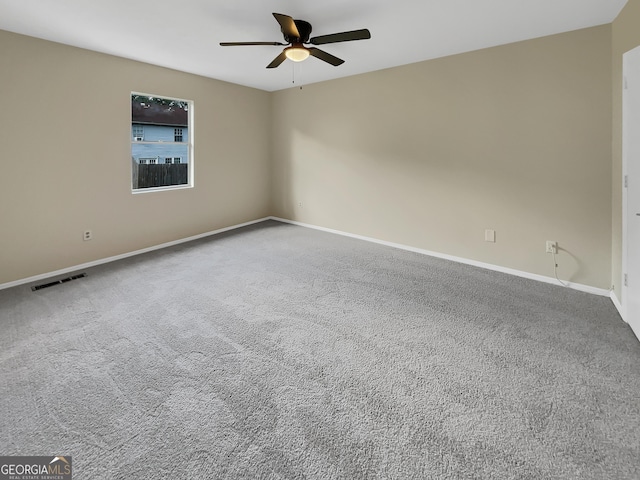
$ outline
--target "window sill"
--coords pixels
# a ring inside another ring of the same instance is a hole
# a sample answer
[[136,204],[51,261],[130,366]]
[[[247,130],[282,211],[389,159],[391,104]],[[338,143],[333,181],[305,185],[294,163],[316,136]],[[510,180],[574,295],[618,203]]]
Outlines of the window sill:
[[193,184],[184,184],[182,185],[176,185],[157,187],[152,187],[133,189],[131,191],[134,195],[153,192],[158,192],[167,191],[188,189],[193,188]]

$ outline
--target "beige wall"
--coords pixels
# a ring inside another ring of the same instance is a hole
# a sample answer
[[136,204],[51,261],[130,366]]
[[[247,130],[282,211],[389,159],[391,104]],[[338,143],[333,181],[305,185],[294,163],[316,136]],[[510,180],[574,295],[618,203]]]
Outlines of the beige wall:
[[[255,219],[269,214],[269,147],[268,128],[270,106],[269,93],[110,56],[0,31],[0,154],[2,169],[0,177],[0,284],[147,247]],[[195,188],[133,195],[130,186],[130,91],[138,91],[195,100]],[[84,229],[93,230],[94,240],[87,242],[81,241]]]
[[613,192],[612,211],[612,282],[614,286],[614,292],[618,299],[622,300],[622,190],[622,54],[640,45],[640,0],[628,0],[627,4],[612,25],[612,45],[613,59],[612,63],[613,77],[612,87],[613,91],[613,128],[612,157],[612,188]]
[[[618,283],[620,250],[619,127],[615,120],[619,102],[620,53],[640,43],[636,36],[640,0],[631,0],[613,26],[614,79],[611,83],[612,25],[587,29],[269,94],[244,87],[0,31],[0,80],[3,96],[0,124],[4,170],[0,180],[0,284],[263,217],[270,214],[552,277],[552,259],[543,252],[545,239],[557,240],[561,246],[560,275],[575,282],[605,288]],[[132,196],[129,181],[129,92],[134,90],[195,100],[196,188]],[[486,227],[498,231],[495,245],[482,241]],[[81,232],[93,229],[95,240],[82,242]],[[611,131],[613,136],[613,180],[611,172]],[[615,99],[611,126],[611,91]]]
[[[560,276],[575,282],[602,288],[610,288],[611,216],[611,26],[607,25],[468,53],[274,93],[273,109],[274,214],[291,219],[547,276],[553,276],[552,258],[544,252],[545,240],[559,241]],[[497,243],[484,242],[484,229],[496,229]]]

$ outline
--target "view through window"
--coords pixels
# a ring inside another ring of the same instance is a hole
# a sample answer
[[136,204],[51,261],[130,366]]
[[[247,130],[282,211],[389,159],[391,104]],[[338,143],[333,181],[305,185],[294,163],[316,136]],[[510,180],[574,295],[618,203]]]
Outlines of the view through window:
[[173,188],[189,186],[193,184],[192,126],[193,101],[136,93],[131,93],[131,147],[132,169],[132,189],[137,192],[142,189]]

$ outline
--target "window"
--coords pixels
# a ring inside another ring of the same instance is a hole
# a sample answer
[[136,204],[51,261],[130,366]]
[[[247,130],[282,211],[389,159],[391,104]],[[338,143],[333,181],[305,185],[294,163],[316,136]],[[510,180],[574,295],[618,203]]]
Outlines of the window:
[[134,141],[143,141],[144,137],[144,127],[141,125],[134,125],[136,124],[132,125],[132,134],[134,138]]
[[167,164],[181,164],[181,158],[179,157],[166,157],[164,163]]
[[131,96],[131,126],[132,192],[137,192],[193,187],[193,101],[133,92]]

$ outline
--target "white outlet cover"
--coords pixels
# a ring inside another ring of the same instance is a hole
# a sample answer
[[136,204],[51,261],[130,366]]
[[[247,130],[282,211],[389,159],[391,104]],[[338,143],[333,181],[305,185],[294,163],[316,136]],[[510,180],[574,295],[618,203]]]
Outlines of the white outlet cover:
[[485,241],[490,242],[495,242],[495,230],[494,230],[489,229],[485,230]]

